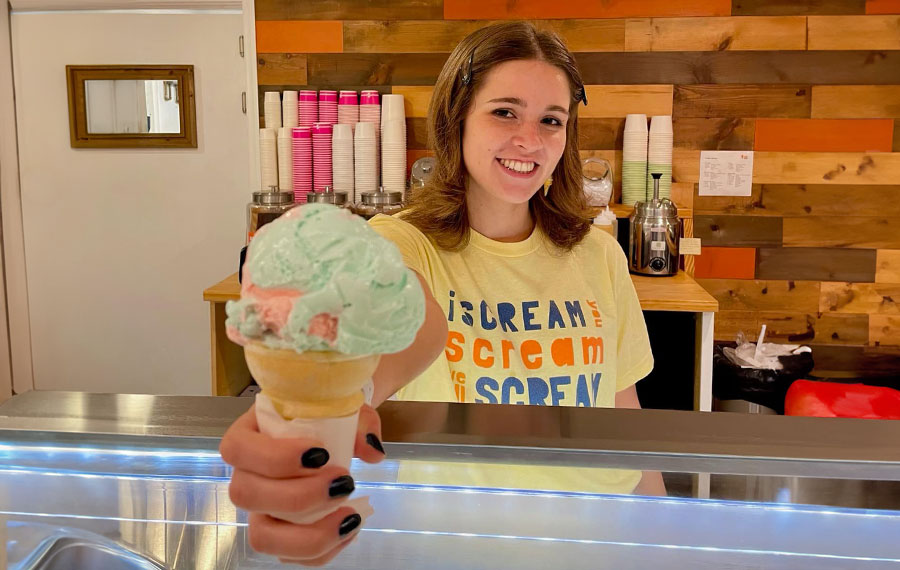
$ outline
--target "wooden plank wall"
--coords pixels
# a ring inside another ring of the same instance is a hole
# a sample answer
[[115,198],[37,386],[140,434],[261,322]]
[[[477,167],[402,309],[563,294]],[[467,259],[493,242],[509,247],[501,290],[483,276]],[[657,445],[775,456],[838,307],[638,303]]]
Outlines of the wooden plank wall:
[[[674,172],[681,206],[694,214],[693,232],[704,240],[703,254],[695,259],[695,276],[722,304],[715,337],[731,341],[738,330],[753,332],[765,321],[770,339],[816,344],[837,368],[851,361],[859,366],[900,345],[900,0],[607,0],[603,2],[476,0],[256,0],[259,92],[289,88],[370,88],[407,95],[410,162],[426,153],[425,113],[432,86],[453,45],[474,29],[499,19],[529,19],[560,32],[575,53],[587,85],[589,106],[581,109],[581,147],[584,155],[597,154],[621,161],[622,130],[626,113],[673,114],[675,135]],[[744,199],[697,196],[700,150],[756,150],[753,195]]]

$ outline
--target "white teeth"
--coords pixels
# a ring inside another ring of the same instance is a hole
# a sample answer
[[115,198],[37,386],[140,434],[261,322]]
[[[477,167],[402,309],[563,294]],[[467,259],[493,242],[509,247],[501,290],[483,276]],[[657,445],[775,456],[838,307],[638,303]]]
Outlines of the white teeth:
[[527,173],[532,171],[535,167],[535,163],[531,162],[524,162],[512,160],[501,159],[500,161],[502,165],[511,170],[523,173]]

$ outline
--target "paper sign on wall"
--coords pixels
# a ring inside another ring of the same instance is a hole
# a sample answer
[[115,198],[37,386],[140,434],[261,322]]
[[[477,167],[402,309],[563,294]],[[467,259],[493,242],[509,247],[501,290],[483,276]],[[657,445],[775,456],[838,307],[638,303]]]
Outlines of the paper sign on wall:
[[702,247],[700,238],[692,238],[682,237],[679,241],[679,251],[681,255],[701,255]]
[[751,196],[752,190],[753,158],[753,151],[701,151],[700,170],[699,195],[704,196]]

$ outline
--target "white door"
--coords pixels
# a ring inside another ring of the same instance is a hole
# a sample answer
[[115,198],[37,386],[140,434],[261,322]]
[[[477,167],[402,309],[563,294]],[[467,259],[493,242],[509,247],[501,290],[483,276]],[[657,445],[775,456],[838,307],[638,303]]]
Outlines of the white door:
[[[244,208],[251,190],[247,117],[241,108],[242,93],[247,91],[246,63],[238,51],[244,24],[240,9],[215,10],[16,12],[14,1],[11,22],[17,112],[22,214],[35,389],[174,394],[210,394],[209,312],[201,291],[236,270],[244,228]],[[99,150],[70,148],[65,70],[66,64],[190,64],[194,65],[199,149]]]

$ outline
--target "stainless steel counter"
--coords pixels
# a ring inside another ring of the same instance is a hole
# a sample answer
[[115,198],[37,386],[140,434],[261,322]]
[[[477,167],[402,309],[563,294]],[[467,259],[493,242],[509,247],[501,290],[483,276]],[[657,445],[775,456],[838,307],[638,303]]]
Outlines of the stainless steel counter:
[[[770,417],[680,412],[387,402],[381,408],[388,459],[379,465],[353,464],[358,493],[369,495],[376,511],[357,541],[334,563],[333,568],[673,568],[900,568],[900,445],[900,422]],[[277,568],[275,560],[252,552],[246,545],[246,515],[232,506],[227,495],[229,469],[217,455],[218,439],[230,423],[251,404],[249,399],[33,392],[16,397],[0,406],[0,512],[5,518],[10,568]],[[638,497],[623,491],[550,490],[536,483],[578,472],[601,478],[644,470],[663,471],[670,497]],[[473,482],[476,474],[489,468],[540,476],[519,478],[518,485],[490,486]]]

